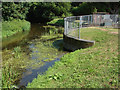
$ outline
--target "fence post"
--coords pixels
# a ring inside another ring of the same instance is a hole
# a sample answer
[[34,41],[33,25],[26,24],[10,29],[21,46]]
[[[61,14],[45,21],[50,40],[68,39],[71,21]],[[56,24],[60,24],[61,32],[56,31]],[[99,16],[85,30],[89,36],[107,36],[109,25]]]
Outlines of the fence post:
[[91,24],[93,24],[92,18],[93,20],[93,15],[91,15]]
[[117,15],[114,15],[115,19],[115,23],[117,23]]
[[79,26],[79,40],[80,38],[80,29],[82,26],[82,16],[80,16],[80,17],[79,21],[80,19]]
[[66,21],[66,36],[68,33],[68,21]]
[[89,14],[88,16],[88,25],[89,23]]
[[66,18],[64,18],[64,33],[66,36]]

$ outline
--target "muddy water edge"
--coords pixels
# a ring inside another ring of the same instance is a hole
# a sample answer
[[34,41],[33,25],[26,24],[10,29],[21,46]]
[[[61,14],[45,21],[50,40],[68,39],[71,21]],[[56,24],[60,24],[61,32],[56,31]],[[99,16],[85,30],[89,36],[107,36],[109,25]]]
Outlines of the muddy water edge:
[[3,47],[2,54],[2,82],[3,88],[21,87],[25,87],[26,86],[28,82],[30,82],[35,78],[36,78],[38,74],[42,74],[44,75],[46,70],[53,65],[54,65],[55,62],[60,60],[60,56],[61,57],[68,52],[66,51],[64,51],[63,48],[63,27],[48,26],[44,26],[40,24],[32,24],[31,26],[31,30],[28,32],[17,33],[17,34],[5,39],[3,39],[2,43]]

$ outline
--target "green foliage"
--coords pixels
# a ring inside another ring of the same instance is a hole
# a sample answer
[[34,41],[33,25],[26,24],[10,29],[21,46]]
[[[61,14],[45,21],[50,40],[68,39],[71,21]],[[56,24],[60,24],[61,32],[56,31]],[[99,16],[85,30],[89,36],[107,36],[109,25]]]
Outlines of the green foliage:
[[[114,35],[109,33],[110,32],[100,31],[99,29],[95,28],[90,28],[90,31],[89,29],[83,30],[83,39],[87,37],[88,40],[91,39],[96,41],[96,44],[92,47],[84,49],[78,50],[77,50],[74,52],[69,53],[63,56],[60,61],[56,62],[54,66],[49,68],[45,75],[38,75],[38,77],[31,82],[33,83],[29,83],[27,86],[27,88],[68,88],[118,88],[118,56],[117,58],[118,52],[117,53],[118,44],[118,35]],[[87,31],[87,35],[86,33]]]
[[92,14],[94,12],[96,12],[95,8],[96,10],[97,8],[97,12],[107,12],[111,14],[118,14],[120,12],[119,7],[120,9],[120,2],[98,2],[100,3],[96,2],[83,2],[82,4],[72,5],[75,7],[72,7],[71,12],[74,14],[72,15],[77,15]]
[[20,46],[18,46],[16,47],[11,50],[4,49],[2,53],[3,53],[2,56],[2,88],[19,88],[15,85],[13,85],[19,82],[17,81],[21,78],[23,71],[24,71],[26,66],[27,66],[26,63],[28,64],[29,62],[27,61],[29,61],[28,57],[26,57],[25,53],[22,51]]
[[83,3],[76,7],[73,7],[72,11],[73,15],[81,15],[92,14],[93,10],[93,5],[92,7],[91,3],[89,3],[83,2]]
[[15,19],[25,19],[26,18],[26,14],[27,14],[30,7],[30,3],[26,2],[28,3],[22,2],[3,2],[2,5],[2,15],[3,19],[7,21]]
[[25,19],[30,21],[31,22],[38,22],[45,23],[57,17],[57,18],[60,17],[66,17],[71,15],[71,14],[79,16],[77,15],[92,14],[94,12],[96,12],[95,8],[96,8],[98,12],[108,12],[114,14],[118,14],[120,12],[119,8],[120,6],[120,2],[113,2],[115,3],[107,2],[98,2],[100,3],[96,2],[71,2],[73,3],[67,2],[3,2],[2,5],[2,16],[5,21],[9,21],[15,19]]
[[[95,5],[98,10],[98,11],[103,12],[104,11],[105,12],[109,12],[111,14],[118,14],[120,10],[119,11],[120,6],[120,2],[112,2],[114,3],[110,2],[105,2],[103,3],[93,3],[93,5]],[[103,8],[100,8],[101,7]]]
[[[50,35],[53,34],[63,34],[64,30],[64,28],[62,27],[60,27],[48,25],[49,26],[43,26],[45,30],[47,30]],[[54,25],[53,23],[52,25]]]
[[15,47],[14,50],[15,54],[15,58],[20,58],[20,56],[21,48],[19,47]]
[[17,33],[18,32],[29,30],[30,30],[30,23],[28,21],[22,20],[13,20],[11,21],[3,21],[2,24],[2,37],[5,38],[3,37],[8,37],[12,35]]
[[44,2],[41,2],[37,3],[32,3],[32,5],[29,11],[28,17],[28,21],[29,20],[32,22],[46,22],[51,20],[55,17],[60,17],[64,14],[66,16],[70,15],[69,14],[70,8],[71,8],[71,4],[70,3],[58,2],[60,3],[56,2],[51,2],[53,3],[46,2],[42,3]]
[[13,69],[13,66],[7,63],[8,64],[4,65],[4,67],[2,69],[2,88],[11,88],[12,87],[12,83],[13,83],[16,78],[17,80],[18,74],[15,69],[14,67]]
[[49,22],[46,23],[49,25],[53,25],[60,26],[64,26],[64,19],[62,18],[56,18],[58,19],[54,19]]
[[95,7],[93,12],[96,13],[97,13],[97,9]]

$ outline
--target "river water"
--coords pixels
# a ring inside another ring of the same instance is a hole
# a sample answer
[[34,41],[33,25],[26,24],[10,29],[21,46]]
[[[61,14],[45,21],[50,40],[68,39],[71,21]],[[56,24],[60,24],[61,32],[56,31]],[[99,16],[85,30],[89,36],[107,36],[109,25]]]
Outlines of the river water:
[[[23,49],[27,54],[25,55],[28,55],[29,62],[33,62],[26,67],[24,72],[22,72],[22,76],[18,82],[16,83],[18,87],[24,87],[35,78],[37,78],[38,73],[39,74],[43,75],[45,74],[45,70],[46,72],[50,66],[51,67],[56,63],[54,62],[59,61],[62,56],[68,52],[66,51],[64,51],[63,48],[63,39],[62,34],[49,34],[49,29],[44,29],[42,25],[38,24],[33,24],[32,23],[30,32],[25,32],[17,34],[13,36],[8,39],[4,39],[2,44],[3,46],[3,48],[13,48],[17,46],[18,46],[22,47],[22,51]],[[56,28],[59,29],[61,28]]]

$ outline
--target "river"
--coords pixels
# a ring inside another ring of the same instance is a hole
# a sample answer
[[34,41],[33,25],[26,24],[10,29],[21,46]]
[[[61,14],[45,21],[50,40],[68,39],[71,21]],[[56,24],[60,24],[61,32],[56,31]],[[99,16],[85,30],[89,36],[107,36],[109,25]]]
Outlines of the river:
[[[2,43],[3,47],[3,53],[7,47],[9,50],[13,50],[13,48],[19,46],[26,54],[27,60],[28,58],[27,62],[31,62],[24,68],[26,70],[22,72],[22,76],[21,77],[15,84],[19,87],[24,87],[29,83],[27,82],[32,82],[32,81],[35,77],[36,79],[38,74],[44,75],[45,74],[45,70],[46,72],[50,66],[51,68],[53,64],[54,65],[56,61],[59,61],[62,56],[68,52],[63,50],[63,37],[62,33],[59,33],[55,34],[53,30],[53,34],[49,34],[51,33],[49,29],[51,28],[49,28],[47,29],[42,26],[44,25],[38,24],[32,24],[31,26],[31,30],[28,32],[19,33],[10,37],[10,38],[3,39]],[[61,30],[61,28],[59,27],[55,27],[58,31],[58,29]],[[3,56],[5,56],[4,54]]]

